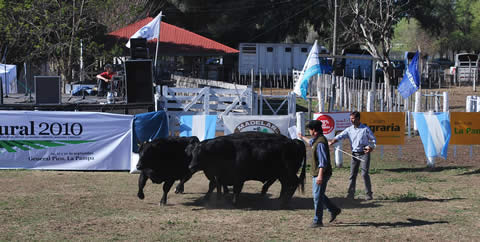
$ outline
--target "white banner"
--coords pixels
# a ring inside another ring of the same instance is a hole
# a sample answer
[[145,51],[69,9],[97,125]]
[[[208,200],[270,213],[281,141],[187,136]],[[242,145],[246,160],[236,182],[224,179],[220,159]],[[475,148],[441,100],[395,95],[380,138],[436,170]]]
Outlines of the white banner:
[[336,113],[314,113],[314,119],[322,122],[323,133],[325,137],[329,140],[334,138],[336,134],[337,133],[342,131],[348,127],[352,125],[350,121],[350,113],[348,112],[340,112]]
[[106,113],[84,112],[33,111],[32,111],[0,111],[0,169],[42,169],[65,170],[129,170],[132,150],[132,125],[134,116]]
[[270,116],[266,115],[260,116],[250,115],[246,116],[242,115],[229,115],[223,117],[224,125],[224,134],[227,135],[233,133],[251,131],[263,132],[268,133],[275,133],[284,135],[289,137],[288,127],[295,125],[295,119],[287,115],[282,115]]

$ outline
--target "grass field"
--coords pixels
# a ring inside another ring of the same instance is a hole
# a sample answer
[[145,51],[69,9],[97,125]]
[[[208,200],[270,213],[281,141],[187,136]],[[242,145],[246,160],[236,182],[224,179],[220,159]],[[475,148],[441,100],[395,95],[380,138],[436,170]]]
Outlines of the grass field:
[[[146,200],[140,200],[136,197],[138,175],[125,172],[95,172],[0,170],[0,241],[173,241],[343,241],[347,240],[372,241],[389,241],[393,240],[414,241],[480,241],[480,159],[478,146],[467,146],[449,147],[449,155],[447,160],[437,159],[435,169],[426,169],[426,159],[420,139],[418,136],[406,139],[406,144],[400,149],[395,146],[377,147],[372,156],[371,171],[374,200],[363,201],[363,182],[359,176],[357,183],[357,195],[355,200],[345,200],[349,171],[349,159],[344,155],[344,168],[335,168],[326,193],[343,211],[332,225],[327,223],[329,216],[326,212],[324,220],[326,226],[319,229],[312,229],[308,227],[312,221],[313,207],[311,192],[311,179],[307,179],[306,193],[296,192],[290,204],[291,209],[281,209],[277,199],[280,189],[278,181],[271,187],[266,197],[260,197],[261,183],[252,181],[247,182],[241,195],[238,208],[231,205],[231,195],[219,201],[214,195],[208,202],[202,199],[207,189],[207,179],[199,172],[185,185],[185,194],[176,194],[171,190],[166,206],[158,206],[162,193],[162,186],[148,182],[145,190]],[[450,90],[451,111],[465,111],[465,95],[477,95],[467,87]],[[344,150],[350,149],[345,141]]]
[[345,200],[349,172],[349,159],[345,156],[345,168],[334,168],[334,174],[328,185],[327,195],[344,210],[333,224],[328,224],[328,212],[324,218],[325,228],[313,229],[308,227],[312,220],[313,210],[311,195],[311,179],[307,179],[306,194],[296,192],[290,204],[292,209],[281,209],[278,199],[280,187],[278,181],[271,187],[266,198],[259,195],[261,184],[255,181],[247,182],[241,195],[239,207],[230,205],[231,195],[219,201],[214,195],[208,202],[201,199],[207,189],[207,181],[202,173],[197,173],[186,185],[184,194],[176,194],[171,190],[166,207],[158,205],[162,192],[162,187],[148,182],[145,190],[146,200],[139,200],[136,196],[138,175],[125,172],[80,172],[58,171],[0,170],[0,241],[104,241],[108,240],[137,241],[185,241],[218,241],[275,241],[362,240],[414,240],[471,241],[480,240],[480,166],[477,159],[470,159],[465,149],[459,150],[457,156],[438,161],[436,170],[425,170],[425,158],[418,140],[412,140],[404,149],[402,158],[397,157],[395,147],[385,148],[382,160],[378,148],[372,156],[371,175],[375,200],[363,201],[363,181],[358,177],[356,200]]

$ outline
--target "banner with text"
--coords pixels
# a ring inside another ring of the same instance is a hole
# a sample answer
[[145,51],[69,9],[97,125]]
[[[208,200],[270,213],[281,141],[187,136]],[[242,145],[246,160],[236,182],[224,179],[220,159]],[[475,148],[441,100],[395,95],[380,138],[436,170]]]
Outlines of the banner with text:
[[41,169],[64,170],[129,170],[132,148],[132,128],[133,116],[107,113],[82,112],[32,111],[0,111],[0,169]]
[[287,115],[278,115],[274,116],[266,115],[250,115],[246,116],[242,115],[229,115],[227,116],[223,116],[224,126],[224,134],[227,135],[233,133],[251,131],[282,134],[289,137],[288,127],[295,125],[295,120]]
[[[400,145],[404,144],[405,124],[404,126],[405,116],[404,112],[361,112],[361,122],[367,125],[373,132],[377,140],[377,145]],[[327,139],[333,139],[335,135],[352,125],[349,112],[340,112],[336,113],[314,113],[314,119],[321,120],[324,134]]]
[[371,130],[374,134],[377,140],[377,145],[403,145],[405,142],[405,112],[361,112],[361,122],[367,125]]
[[480,144],[480,112],[451,112],[450,117],[451,133],[450,144],[457,145],[476,145]]
[[314,119],[322,122],[323,133],[325,137],[329,140],[334,138],[336,134],[342,131],[351,125],[350,118],[350,113],[348,112],[340,112],[336,113],[314,113]]

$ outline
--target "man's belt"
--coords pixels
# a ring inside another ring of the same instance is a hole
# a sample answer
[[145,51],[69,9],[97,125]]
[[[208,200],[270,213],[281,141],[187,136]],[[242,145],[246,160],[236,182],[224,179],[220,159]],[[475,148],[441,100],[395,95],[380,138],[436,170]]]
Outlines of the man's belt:
[[364,155],[366,153],[362,151],[360,152],[352,152],[353,155],[356,156]]

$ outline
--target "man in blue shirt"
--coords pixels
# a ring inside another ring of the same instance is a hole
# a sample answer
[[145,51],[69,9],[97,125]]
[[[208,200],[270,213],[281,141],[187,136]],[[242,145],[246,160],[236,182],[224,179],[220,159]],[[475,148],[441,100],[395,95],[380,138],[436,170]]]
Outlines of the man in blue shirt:
[[370,154],[376,146],[376,139],[373,133],[368,126],[360,122],[360,112],[355,111],[350,114],[350,120],[352,125],[344,130],[333,139],[328,142],[331,145],[342,139],[348,138],[350,141],[352,153],[351,167],[350,168],[351,172],[349,178],[350,182],[348,190],[347,198],[354,199],[356,183],[356,179],[358,172],[360,166],[365,184],[366,196],[366,200],[370,200],[373,199],[369,173],[370,159]]
[[323,226],[322,217],[323,219],[323,209],[325,206],[331,214],[330,222],[333,222],[337,216],[341,213],[341,209],[334,205],[325,194],[328,181],[332,174],[332,166],[331,166],[328,142],[323,134],[322,123],[317,120],[312,120],[306,125],[313,139],[309,139],[299,133],[298,136],[312,147],[312,159],[309,159],[311,167],[312,183],[312,193],[314,202],[315,214],[311,227],[314,228]]

